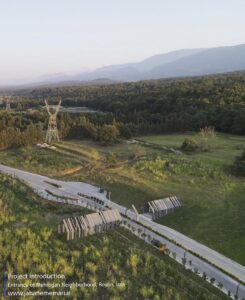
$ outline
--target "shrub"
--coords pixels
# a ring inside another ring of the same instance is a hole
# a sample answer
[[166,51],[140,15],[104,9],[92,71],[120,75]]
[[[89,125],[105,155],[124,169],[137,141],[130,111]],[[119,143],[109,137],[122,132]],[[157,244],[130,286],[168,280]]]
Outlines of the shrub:
[[240,155],[242,156],[237,157],[235,162],[233,168],[234,173],[239,176],[245,176],[245,149],[242,154]]
[[201,134],[202,138],[207,138],[205,139],[216,137],[216,133],[214,127],[210,127],[206,126],[206,127],[200,129],[200,136]]
[[113,165],[116,164],[117,160],[117,157],[116,153],[112,152],[109,152],[106,157],[106,161],[109,165]]
[[183,143],[181,147],[182,150],[190,152],[196,152],[199,148],[198,142],[193,138],[186,138]]
[[137,170],[145,175],[147,174],[152,176],[152,175],[159,178],[164,178],[165,176],[165,168],[166,160],[165,160],[160,157],[156,157],[155,159],[148,160],[144,160],[138,161],[135,165],[136,170]]
[[135,160],[146,155],[146,151],[145,150],[142,146],[138,145],[136,145],[136,146],[130,149],[131,154],[130,157],[131,158],[134,160]]
[[107,144],[116,142],[117,139],[119,135],[119,132],[116,126],[114,125],[106,125],[106,124],[99,128],[98,138],[100,142]]

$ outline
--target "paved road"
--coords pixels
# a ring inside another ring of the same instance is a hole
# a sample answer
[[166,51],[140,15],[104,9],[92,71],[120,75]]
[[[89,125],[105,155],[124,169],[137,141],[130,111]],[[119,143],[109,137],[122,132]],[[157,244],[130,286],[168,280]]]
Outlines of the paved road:
[[204,245],[199,243],[192,239],[168,227],[164,226],[160,224],[157,224],[141,215],[140,217],[140,221],[154,230],[167,237],[176,241],[180,244],[186,249],[194,252],[198,254],[202,257],[206,259],[214,264],[218,267],[222,269],[235,276],[244,282],[245,282],[245,267],[228,258],[213,250]]
[[[144,215],[139,215],[138,223],[139,222],[171,240],[175,241],[186,249],[196,253],[213,264],[231,274],[238,278],[244,282],[245,282],[245,267],[234,261],[213,250],[202,244],[180,233],[175,230],[170,228],[154,222],[149,218]],[[114,203],[110,205],[114,208],[118,208],[120,212],[126,211],[123,207]],[[136,220],[135,214],[132,210],[128,210],[127,215],[132,219]]]
[[[146,230],[151,236],[166,244],[170,251],[177,253],[177,260],[181,260],[185,254],[187,259],[192,261],[192,267],[203,273],[204,272],[210,277],[214,277],[217,282],[221,282],[227,290],[229,290],[234,294],[236,293],[238,282],[210,264],[190,253],[189,250],[199,255],[215,265],[245,282],[245,267],[209,248],[170,228],[154,222],[148,217],[144,215],[140,215],[138,220],[142,225],[137,224],[133,221],[135,228],[141,228],[143,225],[155,231],[155,234],[144,227],[142,229]],[[56,198],[47,193],[47,190],[58,197],[69,197],[77,200],[76,204],[84,206],[92,203],[88,199],[78,196],[78,193],[80,193],[98,198],[104,201],[109,207],[116,208],[123,214],[130,218],[132,220],[136,220],[136,216],[133,210],[128,209],[118,204],[108,200],[105,193],[101,193],[99,188],[82,182],[66,182],[48,178],[48,177],[39,175],[9,167],[0,164],[0,171],[15,177],[17,177],[31,187],[45,198],[53,201]],[[239,299],[245,298],[245,285],[239,285]],[[171,242],[167,239],[174,241],[185,248],[184,249]],[[53,186],[52,183],[59,185],[60,188]],[[156,234],[158,233],[166,237],[166,239]],[[74,204],[74,200],[70,202]]]
[[[205,271],[208,279],[215,278],[216,287],[219,282],[222,283],[226,291],[230,291],[234,296],[236,293],[238,284],[236,280],[225,274],[213,266],[211,265],[180,247],[166,239],[156,234],[142,226],[132,221],[131,224],[136,229],[136,233],[139,228],[147,235],[149,235],[153,238],[160,241],[161,243],[166,244],[166,246],[171,252],[176,254],[175,260],[182,264],[184,264],[182,260],[185,256],[186,262],[185,267],[192,270],[192,271],[196,270],[201,277]],[[239,291],[238,295],[241,300],[245,295],[245,286],[241,285],[239,287]],[[144,239],[147,241],[147,238]],[[191,264],[189,263],[191,260]]]

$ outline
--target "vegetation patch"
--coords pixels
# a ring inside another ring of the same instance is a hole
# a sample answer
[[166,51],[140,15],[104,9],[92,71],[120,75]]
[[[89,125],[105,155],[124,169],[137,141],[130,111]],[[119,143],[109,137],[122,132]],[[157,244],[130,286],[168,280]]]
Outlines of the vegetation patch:
[[[175,229],[245,265],[245,229],[241,220],[245,208],[244,205],[245,183],[242,177],[235,177],[231,171],[237,157],[241,156],[245,145],[245,140],[243,136],[224,134],[216,134],[215,138],[211,138],[211,150],[202,152],[177,154],[161,150],[160,147],[179,148],[185,138],[195,137],[196,133],[186,133],[184,134],[156,135],[141,136],[141,140],[159,145],[159,149],[132,144],[124,142],[103,146],[96,142],[86,140],[76,141],[63,141],[61,145],[68,149],[65,153],[60,153],[46,149],[39,149],[35,147],[24,148],[0,152],[0,159],[6,164],[43,174],[49,174],[62,179],[73,181],[83,181],[100,186],[111,192],[111,196],[114,201],[131,208],[132,204],[141,212],[145,202],[171,195],[175,195],[182,200],[184,206],[173,214],[160,219],[159,222]],[[70,174],[63,174],[64,169],[82,167],[81,171]],[[31,157],[25,164],[22,153],[26,153],[24,157]],[[71,156],[69,149],[75,149],[74,156]],[[37,168],[37,161],[43,164],[42,168]],[[54,161],[56,166],[49,164],[50,160]],[[43,159],[43,155],[47,156],[47,163]],[[137,156],[131,157],[135,150]],[[68,168],[63,165],[69,164]]]
[[[4,210],[5,214],[0,214],[0,273],[5,272],[18,274],[33,273],[50,273],[64,274],[67,282],[118,282],[122,283],[120,287],[104,287],[96,289],[79,288],[70,290],[72,297],[86,299],[98,298],[115,299],[141,299],[145,297],[156,300],[163,299],[169,300],[176,299],[197,299],[209,300],[228,299],[225,295],[202,279],[187,271],[184,268],[134,236],[122,229],[115,232],[109,232],[105,235],[100,234],[73,241],[66,241],[64,237],[57,234],[57,223],[64,215],[65,210],[70,215],[77,213],[83,214],[87,212],[78,208],[74,212],[74,207],[47,202],[40,199],[27,188],[14,179],[9,178],[4,175],[0,175],[0,212]],[[148,276],[147,282],[145,278],[146,272]],[[57,278],[54,283],[60,283]],[[21,287],[21,291],[26,289]],[[1,286],[0,292],[3,292]]]
[[236,158],[236,160],[234,164],[233,169],[234,173],[240,176],[245,176],[245,149],[242,154]]
[[6,165],[21,169],[27,170],[31,170],[36,173],[52,176],[60,176],[64,170],[78,166],[78,162],[76,162],[73,158],[62,155],[53,151],[49,149],[42,149],[35,146],[28,146],[30,147],[25,147],[3,151],[0,151],[0,163],[6,164]]

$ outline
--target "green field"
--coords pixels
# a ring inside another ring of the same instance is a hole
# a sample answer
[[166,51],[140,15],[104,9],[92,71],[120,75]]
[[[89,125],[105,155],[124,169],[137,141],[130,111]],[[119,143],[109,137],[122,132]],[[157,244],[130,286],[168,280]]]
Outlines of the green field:
[[[57,226],[60,219],[67,216],[88,213],[82,209],[48,202],[39,198],[28,188],[21,184],[16,179],[11,179],[4,175],[0,175],[0,271],[2,275],[5,270],[9,273],[18,274],[32,273],[61,274],[66,276],[66,282],[119,282],[123,284],[119,288],[113,287],[92,289],[83,287],[71,289],[71,299],[106,299],[110,300],[121,299],[138,299],[167,300],[180,299],[187,300],[191,299],[210,300],[229,299],[224,294],[206,282],[169,258],[123,229],[119,229],[110,232],[72,241],[66,241],[65,236],[57,234]],[[0,285],[0,293],[2,293],[2,285]],[[56,279],[53,283],[60,283]],[[25,279],[20,282],[25,283]],[[22,292],[26,288],[21,288]]]
[[[186,137],[195,137],[193,133],[182,134],[147,136],[142,136],[137,139],[155,144],[152,146],[144,146],[136,144],[129,144],[123,141],[114,145],[104,146],[89,140],[75,141],[65,141],[58,145],[57,150],[45,150],[32,147],[13,151],[5,151],[0,153],[0,162],[51,176],[73,180],[84,181],[100,185],[112,191],[112,199],[129,207],[134,203],[140,211],[146,201],[155,199],[170,195],[177,195],[182,201],[184,206],[176,212],[158,220],[158,222],[173,228],[193,238],[235,260],[245,265],[245,225],[244,221],[245,209],[245,180],[232,175],[231,169],[236,157],[240,155],[245,146],[245,137],[226,134],[219,134],[209,142],[211,146],[210,151],[190,154],[177,155],[168,151],[162,150],[159,146],[173,147],[178,150]],[[64,170],[71,168],[80,166],[80,170],[65,176]],[[132,159],[134,152],[140,152],[141,158]],[[46,158],[45,163],[41,158],[45,151]]]
[[6,151],[0,151],[0,157],[1,163],[18,168],[26,170],[30,170],[33,172],[50,176],[60,176],[64,170],[72,168],[78,165],[77,161],[70,157],[67,157],[51,150],[39,148],[36,146],[30,146],[28,147],[19,148],[15,149],[11,149]]

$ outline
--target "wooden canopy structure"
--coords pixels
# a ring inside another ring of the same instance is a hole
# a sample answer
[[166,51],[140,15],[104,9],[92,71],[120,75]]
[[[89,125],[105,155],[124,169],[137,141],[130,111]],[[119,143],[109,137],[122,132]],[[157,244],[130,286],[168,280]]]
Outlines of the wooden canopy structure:
[[114,228],[120,224],[122,220],[122,217],[117,209],[110,209],[112,210],[100,211],[102,212],[88,214],[84,216],[79,216],[68,218],[62,219],[58,226],[58,233],[66,233],[67,236],[67,240],[71,240],[101,232]]
[[158,218],[167,214],[182,206],[182,204],[180,200],[175,196],[172,196],[165,198],[151,201],[147,202],[145,206],[144,211],[145,212],[151,213],[153,218],[154,219]]

